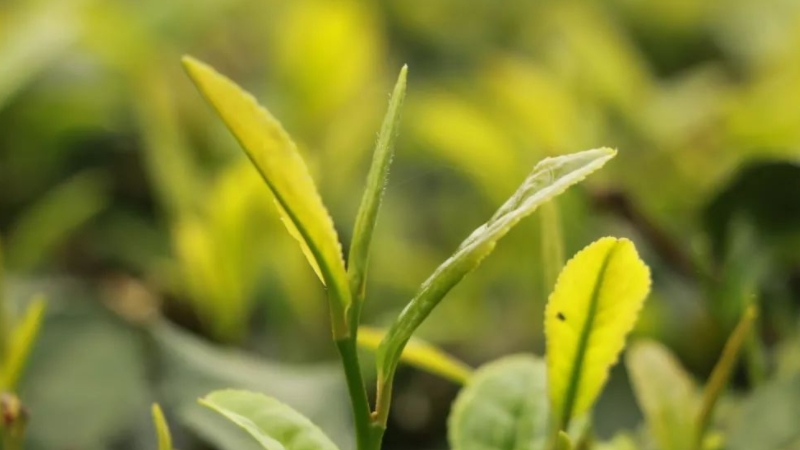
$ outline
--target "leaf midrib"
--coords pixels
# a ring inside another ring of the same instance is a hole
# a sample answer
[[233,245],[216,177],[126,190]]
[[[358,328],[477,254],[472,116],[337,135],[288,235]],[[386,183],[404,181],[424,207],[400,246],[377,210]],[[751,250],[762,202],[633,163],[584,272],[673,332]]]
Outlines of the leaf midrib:
[[608,267],[614,253],[619,247],[619,241],[616,241],[609,250],[603,262],[594,285],[588,314],[581,333],[570,379],[565,397],[564,406],[561,413],[558,430],[567,430],[579,389],[582,369],[589,341],[597,311],[599,301],[599,297]]

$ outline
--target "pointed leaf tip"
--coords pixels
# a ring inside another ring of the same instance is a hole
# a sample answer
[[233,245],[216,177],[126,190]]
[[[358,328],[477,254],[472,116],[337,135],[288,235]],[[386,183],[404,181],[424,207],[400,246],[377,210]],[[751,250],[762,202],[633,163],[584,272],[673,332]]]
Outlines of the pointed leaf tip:
[[215,71],[212,67],[189,56],[185,56],[182,60],[188,74],[203,96],[213,107],[242,147],[259,172],[297,232],[301,246],[313,267],[318,268],[329,290],[334,332],[337,339],[348,336],[346,313],[351,301],[351,296],[340,243],[332,221],[296,145],[277,119],[258,103],[254,97],[228,78]]

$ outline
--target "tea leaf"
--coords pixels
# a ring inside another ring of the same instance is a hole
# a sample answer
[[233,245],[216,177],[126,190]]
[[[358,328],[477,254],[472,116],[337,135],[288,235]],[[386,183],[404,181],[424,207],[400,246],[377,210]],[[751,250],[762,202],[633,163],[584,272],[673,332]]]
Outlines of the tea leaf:
[[693,443],[694,418],[698,412],[699,398],[696,385],[671,352],[662,345],[654,341],[641,341],[631,346],[626,357],[626,363],[638,403],[644,414],[648,428],[660,450],[690,450]]
[[362,300],[364,293],[369,252],[373,231],[375,227],[385,185],[388,178],[389,167],[392,159],[394,142],[400,120],[400,112],[405,95],[406,88],[407,66],[403,66],[400,73],[390,100],[389,106],[382,125],[374,153],[371,167],[367,179],[367,185],[361,202],[355,223],[352,242],[348,258],[348,269],[351,291],[358,298]]
[[9,339],[9,346],[7,355],[3,365],[2,378],[2,389],[5,391],[13,391],[17,384],[27,362],[30,353],[35,342],[44,317],[45,307],[45,301],[41,298],[34,301],[27,309],[21,321],[14,328]]
[[497,360],[479,368],[468,384],[459,394],[454,404],[449,421],[448,439],[452,450],[542,450],[547,447],[549,407],[546,396],[546,370],[544,362],[531,355],[515,355]]
[[562,271],[545,310],[545,327],[549,393],[559,430],[567,429],[571,418],[589,410],[606,382],[609,369],[616,361],[624,345],[626,336],[633,327],[650,288],[649,268],[640,260],[633,243],[626,239],[603,238],[586,247],[570,260]]
[[293,142],[277,120],[249,94],[207,65],[190,57],[183,57],[183,64],[200,91],[216,110],[259,171],[277,200],[307,246],[322,274],[332,299],[331,305],[334,333],[337,338],[347,337],[348,333],[345,315],[351,301],[351,297],[340,245],[333,223],[324,206],[306,166]]
[[[472,368],[432,344],[413,337],[408,343],[401,356],[401,361],[428,372],[442,377],[458,384],[465,384],[471,377],[473,372]],[[367,327],[359,327],[358,344],[362,347],[376,351],[386,331]]]
[[532,213],[538,206],[562,193],[571,186],[581,181],[616,155],[616,150],[601,148],[553,158],[547,158],[538,163],[517,191],[494,215],[489,221],[477,229],[461,244],[452,257],[447,260],[425,281],[416,295],[397,318],[381,343],[377,356],[378,374],[384,384],[389,384],[404,346],[413,333],[448,292],[482,261],[494,248],[497,242],[522,219]]
[[221,414],[245,430],[267,450],[336,450],[337,448],[324,433],[305,417],[288,406],[272,398],[256,393],[246,391],[225,390],[213,392],[200,400],[202,404]]
[[166,420],[160,407],[156,402],[152,406],[152,412],[153,422],[156,430],[158,445],[158,450],[172,450],[172,442],[170,432]]
[[752,305],[745,310],[742,317],[726,343],[721,356],[713,370],[703,394],[702,405],[697,417],[697,423],[696,448],[700,448],[706,432],[710,423],[714,408],[732,373],[742,347],[746,340],[758,314],[757,308]]

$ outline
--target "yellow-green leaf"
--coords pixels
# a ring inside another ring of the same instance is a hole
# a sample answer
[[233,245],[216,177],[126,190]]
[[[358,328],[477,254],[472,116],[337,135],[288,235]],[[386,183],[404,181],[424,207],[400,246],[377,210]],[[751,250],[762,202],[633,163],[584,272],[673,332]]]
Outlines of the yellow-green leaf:
[[557,450],[573,450],[573,445],[572,441],[567,433],[563,431],[559,431],[556,442],[556,446]]
[[[459,384],[465,384],[472,375],[473,369],[465,363],[448,354],[434,345],[417,338],[412,338],[401,354],[401,361],[430,373],[435,374]],[[367,327],[359,327],[358,342],[359,346],[372,350],[377,350],[386,331]]]
[[290,235],[298,242],[305,257],[320,281],[325,285],[326,283],[319,265],[316,260],[312,251],[296,226],[286,211],[277,200],[275,204],[279,212],[280,218]]
[[277,120],[250,95],[230,80],[207,65],[190,57],[183,57],[183,63],[188,73],[200,91],[221,117],[259,171],[285,213],[305,242],[322,274],[332,298],[331,305],[335,337],[341,338],[348,335],[345,315],[351,299],[341,248],[333,223],[321,199],[295,144]]
[[172,450],[172,444],[171,435],[165,418],[163,412],[158,404],[154,403],[152,406],[152,415],[154,426],[156,431],[158,446],[158,450]]
[[662,345],[654,341],[640,341],[631,346],[626,355],[626,363],[638,404],[643,412],[648,429],[660,450],[690,450],[693,444],[695,420],[699,404],[699,396],[695,383],[672,353]]
[[545,312],[546,355],[548,370],[549,395],[559,430],[567,429],[570,419],[589,410],[598,396],[608,377],[609,370],[616,361],[624,346],[626,337],[633,327],[650,288],[650,270],[639,257],[631,240],[606,237],[590,244],[569,261],[559,276],[555,289],[549,299]]
[[17,384],[26,364],[29,355],[35,342],[44,316],[45,306],[45,301],[42,299],[37,299],[28,307],[21,321],[14,327],[9,340],[9,346],[7,355],[3,365],[2,376],[2,389],[5,391],[13,391]]

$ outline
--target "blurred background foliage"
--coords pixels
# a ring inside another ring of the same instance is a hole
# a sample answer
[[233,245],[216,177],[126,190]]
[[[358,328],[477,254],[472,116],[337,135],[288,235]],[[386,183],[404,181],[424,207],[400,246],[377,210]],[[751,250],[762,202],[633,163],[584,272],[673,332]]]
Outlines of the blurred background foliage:
[[[207,61],[255,94],[283,123],[301,147],[346,247],[377,131],[394,77],[403,62],[410,67],[409,89],[396,156],[371,260],[366,323],[386,326],[429,273],[508,196],[535,162],[547,156],[607,145],[621,150],[615,162],[513,232],[488,260],[462,283],[423,328],[422,335],[475,365],[514,351],[542,351],[542,308],[563,259],[597,237],[609,234],[633,238],[654,271],[654,289],[636,333],[669,345],[699,381],[706,378],[745,305],[757,301],[763,313],[732,391],[717,419],[731,449],[800,448],[800,339],[797,335],[800,279],[800,2],[794,0],[614,0],[608,1],[364,0],[206,0],[6,0],[0,4],[0,233],[3,242],[4,296],[12,316],[21,316],[32,295],[43,292],[49,301],[45,320],[19,391],[31,414],[28,449],[154,449],[147,404],[158,399],[177,430],[178,448],[254,448],[243,437],[193,404],[195,397],[215,387],[244,387],[273,394],[310,416],[345,448],[351,447],[345,392],[329,336],[323,291],[274,212],[271,196],[232,138],[195,91],[178,62],[185,52]],[[457,386],[411,369],[400,372],[386,449],[444,449],[445,416]],[[619,368],[599,406],[594,429],[605,440],[624,428],[635,434],[641,420],[623,369]]]

